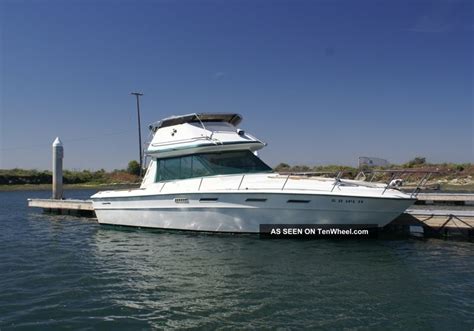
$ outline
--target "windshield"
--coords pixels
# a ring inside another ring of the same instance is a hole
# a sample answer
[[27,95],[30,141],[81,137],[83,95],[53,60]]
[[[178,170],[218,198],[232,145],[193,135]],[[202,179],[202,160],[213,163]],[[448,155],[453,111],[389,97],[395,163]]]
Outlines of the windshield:
[[157,167],[156,182],[168,180],[179,179],[226,174],[251,173],[264,172],[270,172],[273,170],[249,150],[243,151],[234,151],[215,153],[204,153],[177,157],[162,159],[157,159]]

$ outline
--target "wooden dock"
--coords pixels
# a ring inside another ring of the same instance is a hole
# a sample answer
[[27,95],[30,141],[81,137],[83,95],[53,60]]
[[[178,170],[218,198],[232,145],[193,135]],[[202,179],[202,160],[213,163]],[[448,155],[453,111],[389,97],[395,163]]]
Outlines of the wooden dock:
[[48,199],[28,199],[28,207],[42,208],[44,212],[59,214],[74,215],[88,217],[96,217],[91,200],[68,199],[64,200]]
[[430,204],[441,203],[445,204],[466,205],[474,205],[474,193],[419,193],[417,196],[418,201],[417,204]]
[[421,232],[424,237],[431,237],[444,238],[453,237],[474,241],[474,210],[466,210],[424,209],[407,209],[404,213],[385,227],[386,232],[394,234],[406,234],[410,235],[413,228],[417,232]]

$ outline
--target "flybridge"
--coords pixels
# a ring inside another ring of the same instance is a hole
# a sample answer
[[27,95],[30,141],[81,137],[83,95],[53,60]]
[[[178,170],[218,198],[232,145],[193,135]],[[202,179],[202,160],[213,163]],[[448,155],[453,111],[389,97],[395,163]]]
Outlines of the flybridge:
[[147,155],[157,158],[163,158],[176,157],[200,153],[235,151],[239,150],[243,151],[247,150],[253,152],[264,147],[266,144],[236,126],[242,121],[242,116],[235,113],[194,113],[185,115],[168,117],[151,125],[153,137],[146,151]]
[[187,123],[191,123],[196,122],[200,123],[209,122],[222,122],[229,123],[235,126],[239,124],[242,120],[242,116],[240,114],[232,113],[194,113],[190,114],[169,117],[162,120],[154,123],[149,126],[149,129],[154,132],[161,128],[182,124]]

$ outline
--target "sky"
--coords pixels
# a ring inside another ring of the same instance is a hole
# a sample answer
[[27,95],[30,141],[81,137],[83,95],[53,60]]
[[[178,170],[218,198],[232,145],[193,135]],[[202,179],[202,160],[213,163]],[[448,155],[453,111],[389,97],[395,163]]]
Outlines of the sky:
[[259,155],[272,166],[281,163],[315,165],[333,164],[356,165],[359,156],[382,157],[393,163],[403,163],[417,156],[426,157],[429,162],[474,162],[473,36],[474,28],[473,1],[420,1],[317,0],[311,1],[230,0],[226,1],[111,1],[0,0],[0,168],[51,169],[51,144],[57,135],[63,141],[65,152],[64,167],[70,169],[124,169],[129,161],[138,158],[136,103],[131,91],[141,91],[142,132],[144,141],[148,141],[148,124],[168,116],[198,112],[235,112],[243,115],[242,128],[269,144]]

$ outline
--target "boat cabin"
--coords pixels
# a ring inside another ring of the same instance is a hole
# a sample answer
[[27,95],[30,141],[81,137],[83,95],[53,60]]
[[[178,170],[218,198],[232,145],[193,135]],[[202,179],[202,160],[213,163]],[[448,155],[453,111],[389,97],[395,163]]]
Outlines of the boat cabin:
[[234,113],[198,113],[179,116],[172,116],[150,125],[150,129],[153,133],[153,138],[145,153],[152,158],[141,187],[150,183],[223,174],[235,174],[265,172],[269,172],[273,170],[256,156],[256,151],[264,147],[264,143],[236,126],[242,121],[242,116]]

